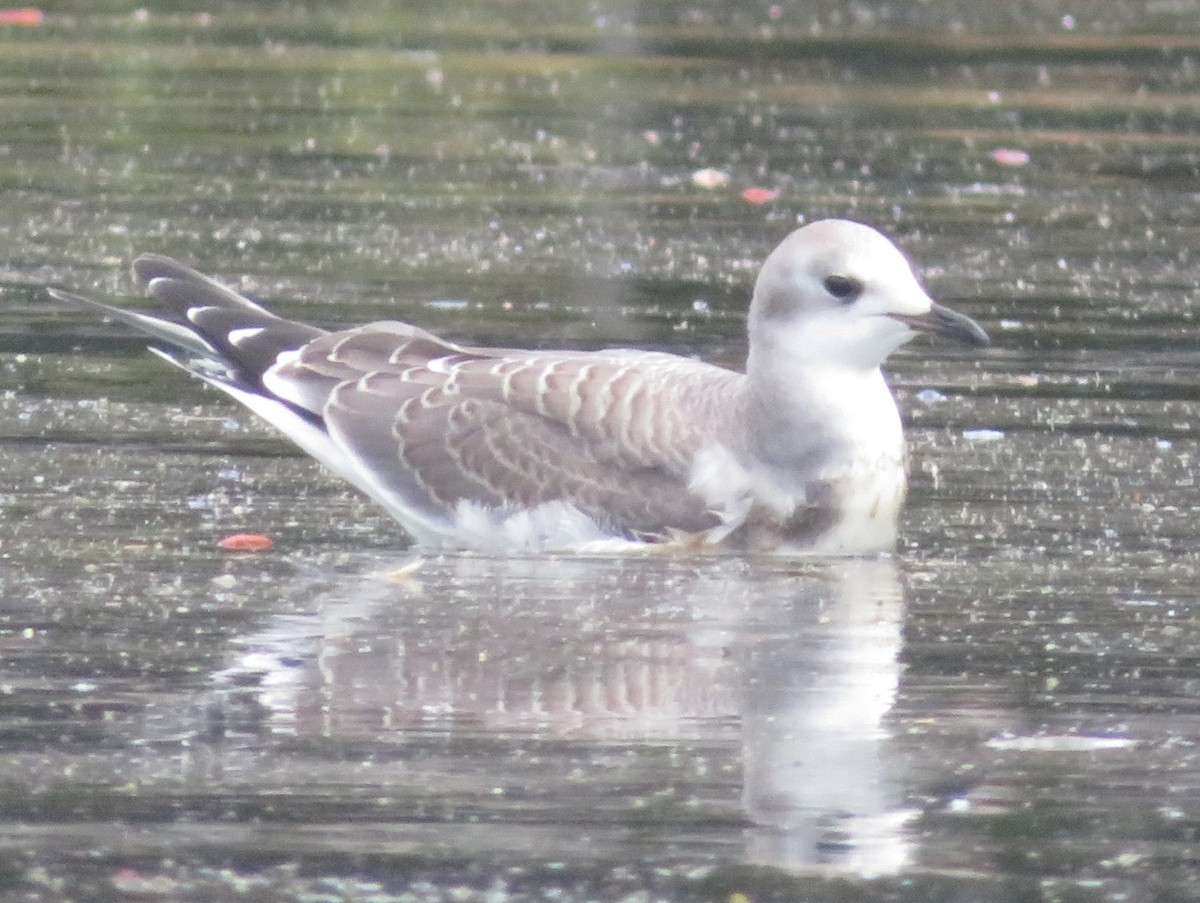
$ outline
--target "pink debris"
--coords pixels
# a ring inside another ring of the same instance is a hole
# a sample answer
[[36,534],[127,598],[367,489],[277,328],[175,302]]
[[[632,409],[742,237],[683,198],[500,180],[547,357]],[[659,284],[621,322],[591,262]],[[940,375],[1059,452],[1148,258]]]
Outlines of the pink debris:
[[1030,154],[1022,150],[1007,148],[997,148],[990,151],[990,156],[993,161],[999,165],[1006,166],[1022,166],[1030,163]]
[[745,201],[752,204],[762,204],[771,202],[779,197],[779,191],[762,187],[749,187],[743,191],[742,196]]
[[41,9],[35,8],[0,7],[0,24],[34,26],[44,24],[45,17]]

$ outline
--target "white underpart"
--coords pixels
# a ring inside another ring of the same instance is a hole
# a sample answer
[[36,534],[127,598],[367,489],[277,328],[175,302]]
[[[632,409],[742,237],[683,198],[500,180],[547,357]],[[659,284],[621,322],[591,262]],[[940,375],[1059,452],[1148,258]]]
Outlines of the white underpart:
[[[766,485],[747,468],[728,447],[719,442],[706,445],[694,458],[689,476],[688,490],[701,497],[723,522],[710,533],[714,541],[719,541],[737,529],[744,523],[756,500],[767,502],[784,500],[769,495]],[[784,515],[795,503],[790,504],[777,510]]]
[[604,552],[643,547],[648,543],[616,536],[600,527],[593,519],[568,502],[553,501],[528,509],[501,509],[485,507],[473,502],[460,501],[454,511],[454,538],[446,543],[491,553],[565,551]]
[[[726,445],[717,441],[704,446],[693,460],[689,475],[689,490],[698,494],[723,522],[707,535],[710,542],[718,542],[743,525],[753,509],[767,510],[783,521],[808,502],[805,484],[822,483],[832,487],[839,520],[814,542],[806,536],[804,550],[822,554],[861,554],[894,546],[897,515],[905,494],[906,481],[903,430],[893,398],[879,370],[864,371],[835,368],[816,368],[780,385],[795,388],[781,392],[780,408],[793,405],[806,411],[820,427],[814,427],[818,434],[809,438],[852,450],[849,457],[841,456],[818,470],[803,470],[799,480],[790,470],[742,460]],[[812,417],[825,405],[830,410]]]

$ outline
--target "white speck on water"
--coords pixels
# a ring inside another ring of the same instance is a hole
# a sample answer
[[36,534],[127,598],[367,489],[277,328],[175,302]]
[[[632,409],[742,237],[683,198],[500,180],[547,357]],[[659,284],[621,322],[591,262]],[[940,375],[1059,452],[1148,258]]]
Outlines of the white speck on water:
[[962,435],[965,440],[972,442],[993,442],[1003,439],[1005,435],[1003,431],[992,429],[970,429],[963,431]]
[[917,392],[916,399],[927,406],[936,404],[947,400],[947,396],[935,389],[928,388]]
[[713,168],[705,168],[693,172],[691,176],[691,183],[700,188],[708,190],[714,190],[727,187],[732,179],[729,173]]
[[985,745],[991,749],[1037,752],[1085,752],[1133,748],[1136,744],[1136,740],[1125,737],[1076,735],[1042,736],[1025,736],[1005,735],[988,740]]

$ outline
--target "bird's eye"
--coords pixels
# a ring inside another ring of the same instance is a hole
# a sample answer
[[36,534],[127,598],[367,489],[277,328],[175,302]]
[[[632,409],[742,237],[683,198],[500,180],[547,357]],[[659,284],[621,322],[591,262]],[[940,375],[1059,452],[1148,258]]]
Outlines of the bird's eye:
[[862,282],[852,277],[834,274],[826,277],[823,284],[826,290],[835,298],[845,303],[852,303],[862,294],[864,287]]

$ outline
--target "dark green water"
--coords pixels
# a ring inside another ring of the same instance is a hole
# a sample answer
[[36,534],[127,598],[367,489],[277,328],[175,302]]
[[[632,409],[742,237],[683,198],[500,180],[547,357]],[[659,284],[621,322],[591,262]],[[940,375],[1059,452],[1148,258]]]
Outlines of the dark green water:
[[[1197,895],[1200,818],[1197,481],[1200,404],[1194,298],[1200,273],[1200,15],[1187,3],[910,3],[333,3],[47,7],[42,25],[0,25],[0,886],[11,900],[957,900],[1184,900]],[[138,251],[169,253],[256,293],[282,313],[330,325],[393,316],[483,344],[656,347],[736,365],[744,351],[743,312],[758,262],[797,223],[832,214],[868,220],[896,236],[917,261],[934,296],[984,322],[995,342],[984,355],[915,343],[890,368],[908,424],[913,488],[895,562],[783,562],[744,558],[542,559],[431,558],[403,579],[387,574],[410,561],[400,529],[244,413],[159,364],[118,328],[54,306],[40,291],[47,282],[132,302],[128,263]],[[271,534],[275,551],[230,557],[215,542],[242,529]],[[745,201],[747,187],[778,192],[767,204]]]

